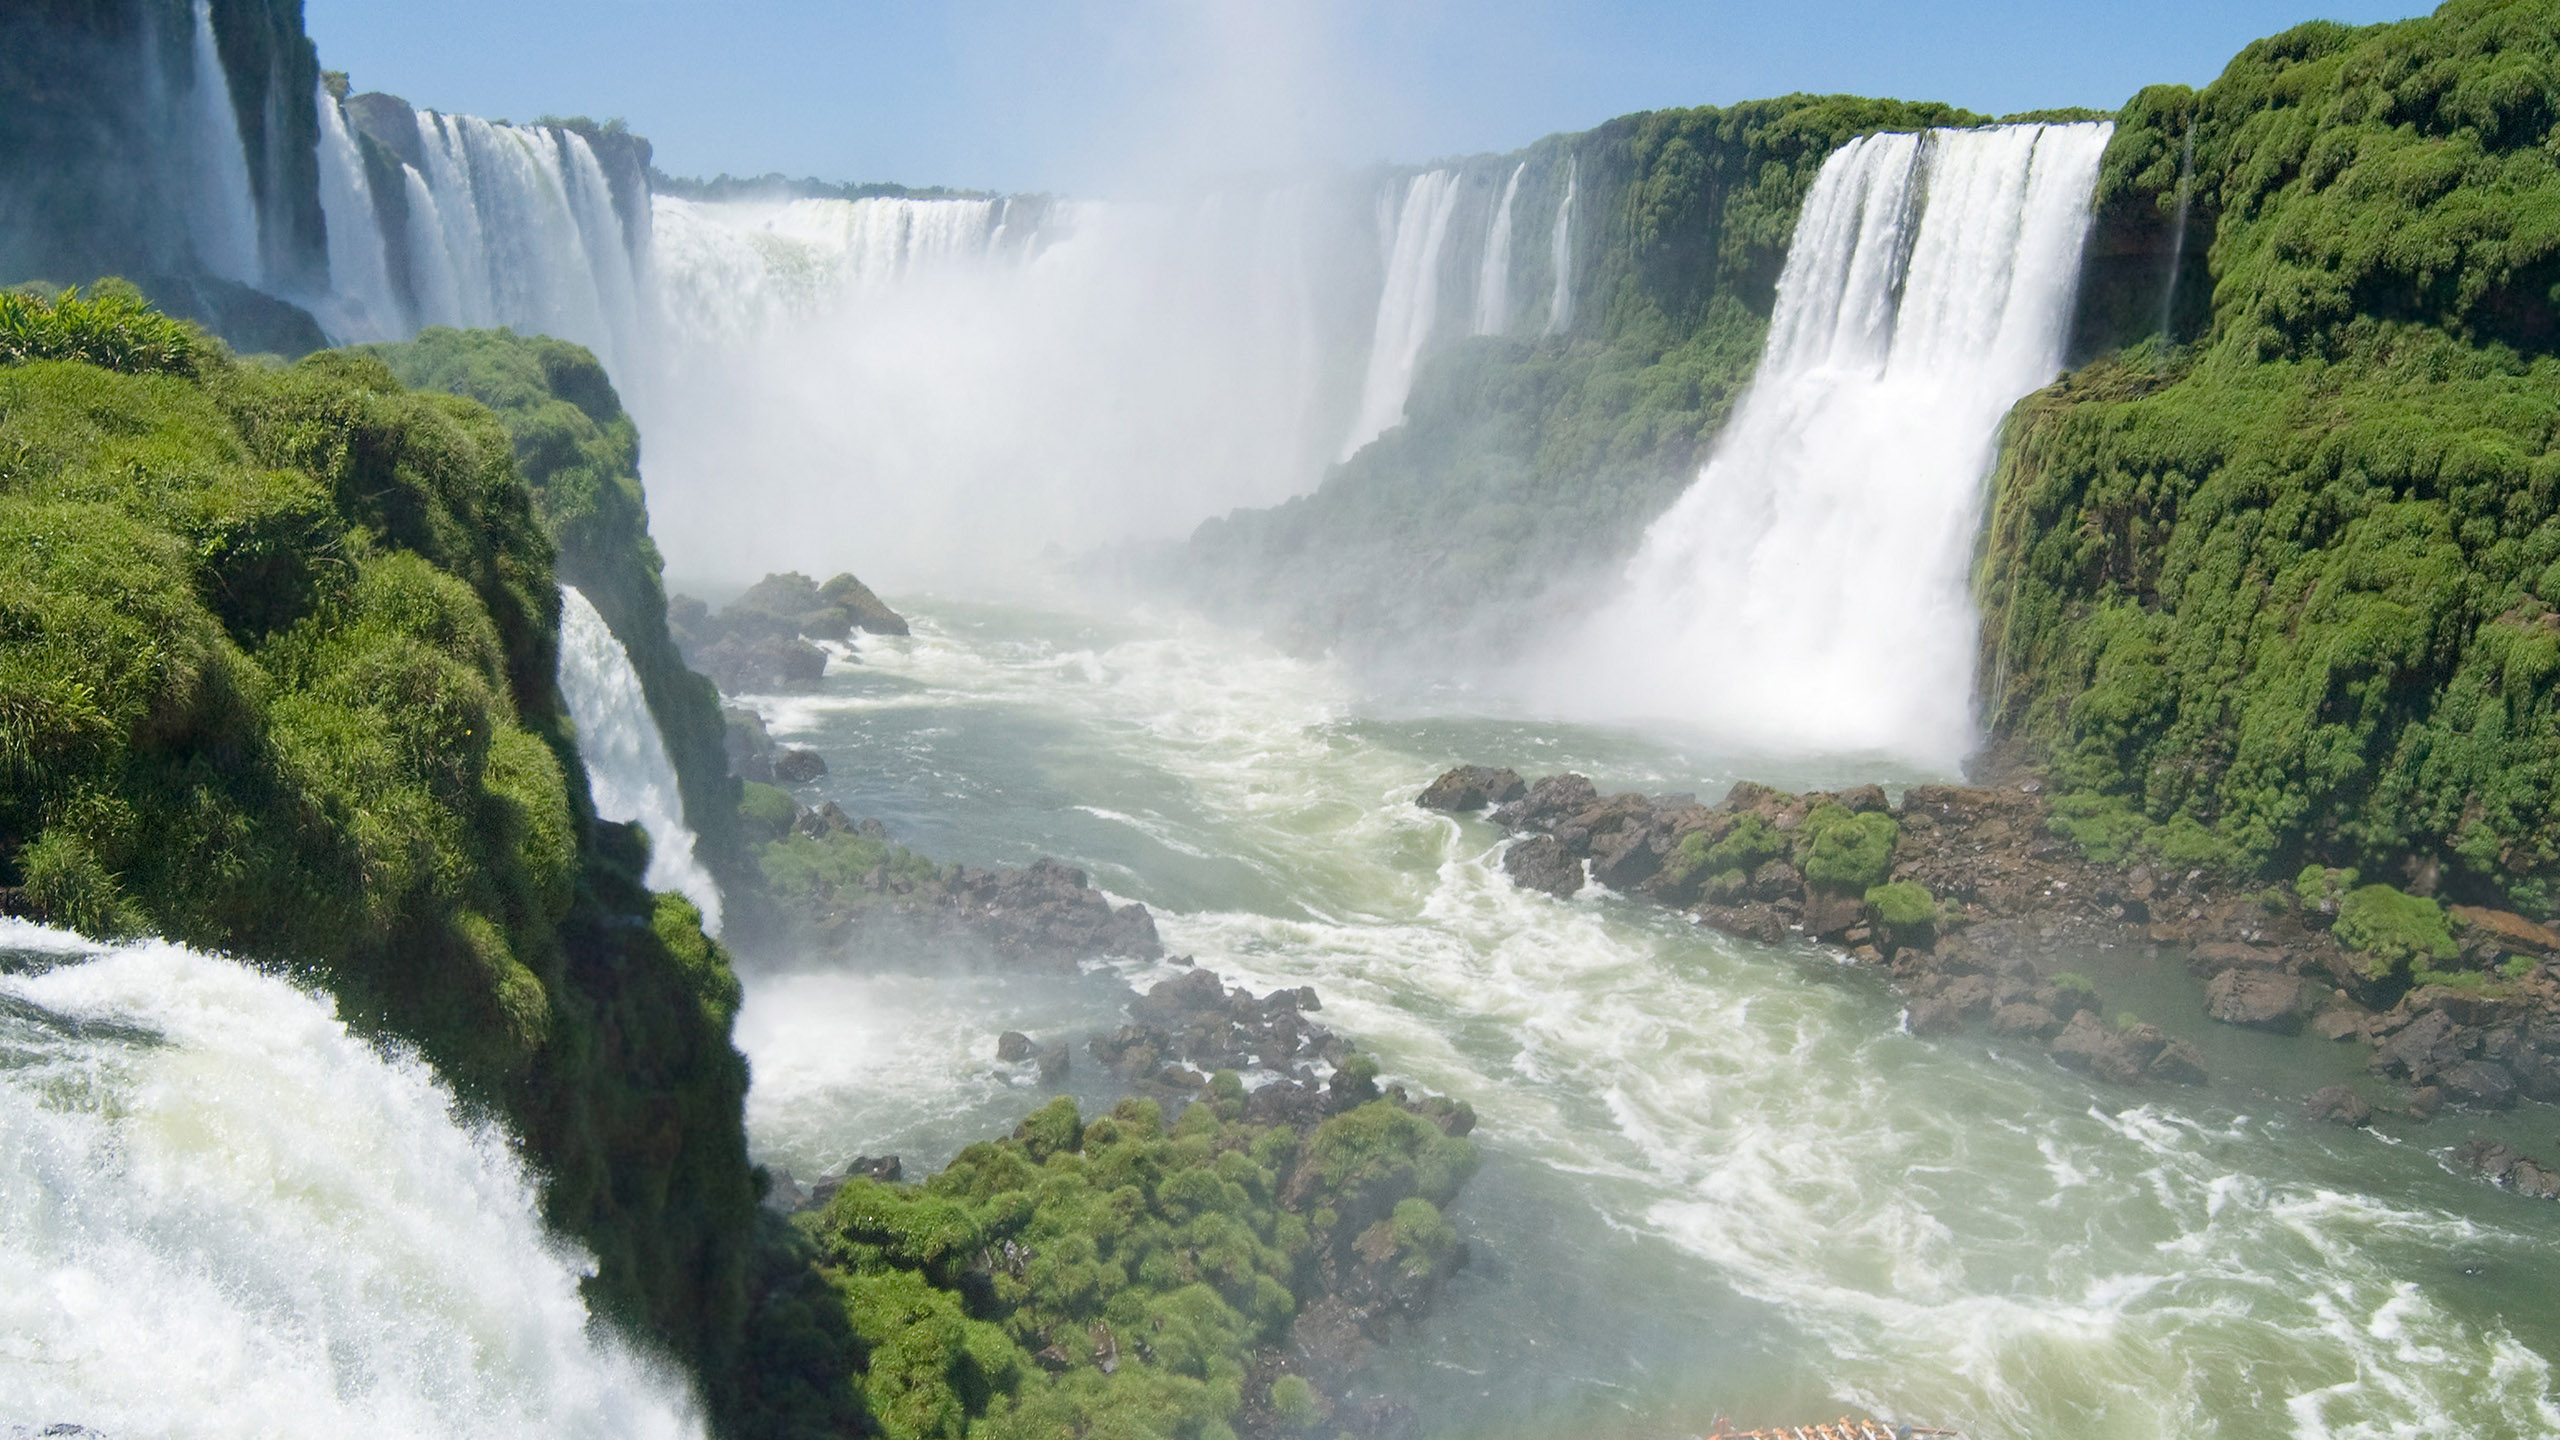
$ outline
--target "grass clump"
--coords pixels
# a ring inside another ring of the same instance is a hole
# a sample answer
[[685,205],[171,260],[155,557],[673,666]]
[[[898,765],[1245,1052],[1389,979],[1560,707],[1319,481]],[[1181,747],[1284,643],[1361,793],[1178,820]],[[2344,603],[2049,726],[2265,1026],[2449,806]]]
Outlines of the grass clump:
[[1925,887],[1909,881],[1900,881],[1869,888],[1864,895],[1869,921],[1897,945],[1926,946],[1933,940],[1939,917],[1937,902]]
[[2454,960],[2459,954],[2443,909],[2434,899],[2408,895],[2386,884],[2368,884],[2348,892],[2340,901],[2332,932],[2341,945],[2385,971]]
[[1854,813],[1836,804],[1824,803],[1807,815],[1800,829],[1796,855],[1808,887],[1844,894],[1860,895],[1886,882],[1900,828],[1891,816],[1877,811]]

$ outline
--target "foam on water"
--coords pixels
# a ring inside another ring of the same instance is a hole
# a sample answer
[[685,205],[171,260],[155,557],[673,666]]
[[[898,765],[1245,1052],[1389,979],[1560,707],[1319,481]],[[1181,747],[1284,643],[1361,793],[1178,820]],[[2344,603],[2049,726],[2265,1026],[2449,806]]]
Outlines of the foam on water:
[[[946,625],[926,606],[913,639],[868,648],[863,673],[769,712],[777,726],[828,752],[838,784],[894,787],[1010,762],[986,747],[1020,732],[1038,736],[1037,796],[1016,781],[940,802],[985,812],[977,837],[1074,820],[1037,838],[1156,908],[1168,946],[1255,988],[1313,983],[1333,1023],[1404,1075],[1477,1105],[1485,1144],[1591,1208],[1558,1237],[1480,1211],[1466,1222],[1561,1252],[1492,1254],[1398,1363],[1455,1427],[1514,1426],[1547,1373],[1587,1376],[1586,1391],[1694,1428],[1673,1378],[1634,1372],[1614,1336],[1649,1331],[1644,1317],[1614,1315],[1551,1333],[1511,1285],[1569,1283],[1589,1246],[1634,1245],[1657,1283],[1711,1298],[1768,1353],[1717,1371],[1721,1404],[1766,1371],[1776,1392],[1999,1436],[2540,1435],[2560,1426],[2549,1398],[2554,1331],[2523,1281],[2484,1294],[2463,1267],[2560,1274],[2560,1220],[2442,1173],[2425,1153],[2259,1115],[2221,1090],[2154,1096],[2097,1087],[2022,1046],[1908,1036],[1889,992],[1820,952],[1736,943],[1635,904],[1589,894],[1564,904],[1510,887],[1488,828],[1418,811],[1409,800],[1451,756],[1414,727],[1367,721],[1331,673],[1202,628],[1084,624],[1046,615]],[[1470,757],[1559,768],[1596,744],[1582,731],[1485,726]],[[828,1125],[778,1097],[759,1101],[757,1131]],[[809,1048],[796,1092],[817,1096],[825,1060]],[[1460,1213],[1528,1192],[1482,1182]],[[1590,1420],[1592,1398],[1552,1413],[1561,1432]],[[1430,1354],[1475,1356],[1482,1378],[1428,1363]],[[866,1146],[850,1125],[832,1132],[845,1153]],[[1009,1026],[992,1008],[975,1034]]]
[[381,1052],[346,1030],[329,1001],[236,962],[157,942],[107,947],[15,920],[0,920],[0,955],[41,956],[50,967],[0,975],[0,1434],[70,1423],[107,1436],[236,1437],[697,1437],[704,1433],[681,1386],[617,1345],[588,1315],[577,1288],[589,1262],[542,1229],[534,1183],[502,1134],[459,1116],[453,1096],[421,1062]]

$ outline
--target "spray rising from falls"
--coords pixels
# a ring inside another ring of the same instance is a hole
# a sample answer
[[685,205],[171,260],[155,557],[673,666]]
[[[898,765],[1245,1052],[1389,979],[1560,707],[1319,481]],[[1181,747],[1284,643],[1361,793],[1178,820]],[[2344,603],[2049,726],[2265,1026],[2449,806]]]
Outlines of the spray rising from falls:
[[1527,168],[1525,162],[1515,167],[1504,187],[1487,239],[1479,271],[1476,309],[1473,332],[1478,335],[1502,334],[1509,326],[1509,282],[1513,209],[1522,176]]
[[591,603],[574,587],[563,586],[559,680],[578,734],[598,815],[607,820],[639,824],[652,841],[646,882],[652,889],[682,893],[702,912],[705,930],[717,936],[721,926],[721,895],[696,856],[696,837],[684,820],[677,777],[626,650]]
[[1439,170],[1417,175],[1409,181],[1392,227],[1385,286],[1380,298],[1359,411],[1340,453],[1344,460],[1401,421],[1417,363],[1435,325],[1440,285],[1440,259],[1458,193],[1458,175],[1455,171]]
[[1873,135],[1850,143],[1826,162],[1798,220],[1758,377],[1695,484],[1649,531],[1618,598],[1596,616],[1558,667],[1558,691],[1604,715],[1663,720],[1778,753],[1876,752],[1951,771],[1974,743],[1971,701],[1976,619],[1964,582],[1998,427],[2009,406],[2059,372],[2106,124]]
[[659,195],[653,203],[654,271],[666,318],[659,367],[617,376],[650,442],[652,516],[676,566],[698,573],[794,567],[824,573],[853,568],[880,585],[1005,584],[1048,548],[1073,552],[1116,540],[1180,536],[1206,516],[1297,494],[1330,456],[1340,421],[1319,425],[1319,319],[1312,313],[1308,195],[1285,189],[1175,203],[872,199],[700,202]]
[[227,1437],[630,1437],[667,1440],[701,1435],[683,1390],[598,1335],[578,1292],[584,1261],[543,1232],[534,1184],[502,1134],[458,1119],[454,1098],[418,1060],[385,1056],[339,1022],[329,1001],[239,963],[156,941],[110,948],[20,921],[0,919],[0,1337],[0,1432]]

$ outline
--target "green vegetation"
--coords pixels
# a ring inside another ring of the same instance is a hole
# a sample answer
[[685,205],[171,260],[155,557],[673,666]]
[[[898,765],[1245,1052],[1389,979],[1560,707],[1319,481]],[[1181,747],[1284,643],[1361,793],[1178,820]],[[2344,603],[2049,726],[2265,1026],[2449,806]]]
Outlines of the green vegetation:
[[2444,911],[2433,899],[2408,895],[2385,884],[2369,884],[2350,891],[2340,900],[2332,932],[2342,946],[2379,964],[2385,971],[2436,961],[2452,961],[2458,954]]
[[[1291,641],[1378,650],[1419,636],[1501,642],[1536,621],[1551,585],[1578,580],[1630,553],[1644,529],[1686,486],[1755,366],[1797,212],[1823,160],[1845,140],[1873,131],[1980,123],[1985,118],[1939,105],[1800,95],[1736,105],[1640,113],[1479,164],[1488,175],[1526,161],[1518,213],[1551,215],[1569,158],[1578,172],[1576,322],[1568,336],[1469,338],[1425,359],[1409,398],[1406,421],[1341,465],[1313,496],[1203,524],[1182,556],[1184,579],[1207,603],[1275,625]],[[1545,245],[1526,246],[1514,293],[1544,294]]]
[[1796,860],[1809,888],[1859,896],[1886,883],[1900,828],[1890,815],[1875,811],[1853,813],[1836,804],[1824,803],[1809,813],[1799,831]]
[[1308,1132],[1243,1121],[1243,1087],[1228,1073],[1169,1126],[1155,1101],[1130,1100],[1088,1125],[1064,1097],[1028,1118],[1010,1140],[969,1146],[945,1172],[916,1187],[852,1180],[804,1223],[867,1359],[864,1398],[889,1437],[1230,1436],[1256,1394],[1283,1425],[1302,1426],[1319,1418],[1323,1401],[1301,1376],[1248,1371],[1256,1353],[1277,1350],[1301,1304],[1322,1289],[1341,1294],[1346,1275],[1383,1302],[1449,1273],[1462,1251],[1440,1211],[1475,1166],[1473,1146],[1385,1099],[1339,1113]]
[[2380,871],[2413,856],[2441,864],[2451,893],[2549,914],[2560,896],[2560,355],[2560,172],[2552,164],[2552,121],[2560,112],[2560,8],[2546,0],[2454,0],[2431,17],[2360,29],[2314,23],[2248,47],[2207,90],[2148,89],[2125,110],[2103,169],[2100,228],[2157,222],[2173,207],[2179,151],[2194,126],[2193,236],[2209,240],[2210,302],[2191,347],[2144,339],[2024,403],[2010,420],[1982,571],[1989,710],[2059,781],[2058,826],[2101,858],[2141,852],[2238,874],[2287,875],[2308,862]]
[[646,856],[636,831],[596,823],[554,686],[558,611],[549,548],[497,422],[472,401],[408,392],[377,359],[327,352],[290,367],[246,366],[102,285],[95,298],[4,302],[12,356],[0,372],[0,907],[107,936],[140,930],[291,966],[330,989],[351,1021],[412,1043],[467,1097],[506,1116],[545,1171],[548,1218],[596,1254],[598,1306],[702,1367],[720,1404],[743,1320],[742,1268],[754,1203],[740,1120],[746,1070],[727,1039],[736,983],[688,904],[641,888]]
[[1933,942],[1938,920],[1938,906],[1926,887],[1906,880],[1875,886],[1865,891],[1864,899],[1869,919],[1893,944],[1925,947]]
[[747,852],[738,829],[739,782],[730,776],[717,691],[710,682],[687,668],[668,630],[661,558],[648,533],[646,501],[638,471],[638,433],[599,362],[583,347],[547,337],[519,337],[506,330],[464,331],[433,327],[406,344],[364,347],[409,386],[467,396],[492,410],[509,436],[518,474],[532,494],[536,517],[556,549],[556,574],[588,597],[629,654],[678,775],[687,818],[699,836],[698,852],[737,904],[729,917],[732,933],[752,944],[767,916],[755,902]]

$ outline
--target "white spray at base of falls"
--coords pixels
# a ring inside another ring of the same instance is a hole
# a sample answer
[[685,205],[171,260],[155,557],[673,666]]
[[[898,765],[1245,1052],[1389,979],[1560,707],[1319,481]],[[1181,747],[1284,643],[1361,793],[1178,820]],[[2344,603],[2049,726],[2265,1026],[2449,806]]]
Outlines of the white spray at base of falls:
[[1975,744],[1972,683],[1978,621],[1965,583],[1999,425],[2012,404],[2059,373],[2098,164],[2112,127],[2080,124],[1865,136],[1828,159],[1798,219],[1758,375],[1693,486],[1648,532],[1619,596],[1594,616],[1539,682],[1576,713],[1664,722],[1772,753],[1876,753],[1951,772]]
[[254,285],[262,279],[258,210],[233,99],[214,35],[209,0],[196,0],[193,6],[192,81],[187,103],[187,127],[194,152],[192,171],[195,196],[188,212],[190,234],[199,261],[216,276]]
[[329,1000],[238,962],[155,941],[110,947],[17,920],[0,920],[0,953],[38,961],[24,973],[0,973],[0,1435],[74,1424],[98,1435],[333,1440],[338,1436],[675,1440],[703,1433],[683,1389],[599,1333],[578,1292],[589,1262],[541,1226],[536,1185],[501,1133],[458,1116],[455,1098],[423,1063],[351,1036]]
[[1527,167],[1525,161],[1514,168],[1505,185],[1488,234],[1479,270],[1473,334],[1481,335],[1500,334],[1509,327],[1509,281],[1513,211],[1520,182]]
[[[1018,584],[1040,556],[1133,539],[1178,539],[1210,514],[1279,502],[1309,486],[1332,455],[1347,405],[1319,414],[1319,319],[1311,314],[1308,227],[1331,216],[1302,189],[1284,188],[1165,201],[1043,202],[889,198],[714,202],[655,197],[653,271],[666,308],[659,369],[614,373],[647,441],[653,529],[675,569],[695,574],[854,570],[880,589],[958,584],[983,592]],[[1365,335],[1367,305],[1340,328]]]
[[1417,363],[1437,321],[1441,256],[1459,189],[1456,171],[1436,170],[1417,175],[1409,181],[1391,229],[1387,266],[1357,416],[1339,454],[1344,460],[1402,420]]
[[559,684],[577,729],[596,811],[605,820],[638,824],[651,838],[651,857],[645,881],[652,890],[681,892],[702,912],[705,931],[716,936],[721,928],[722,903],[717,887],[696,856],[696,836],[685,822],[677,777],[638,677],[625,650],[594,606],[576,588],[563,585]]

